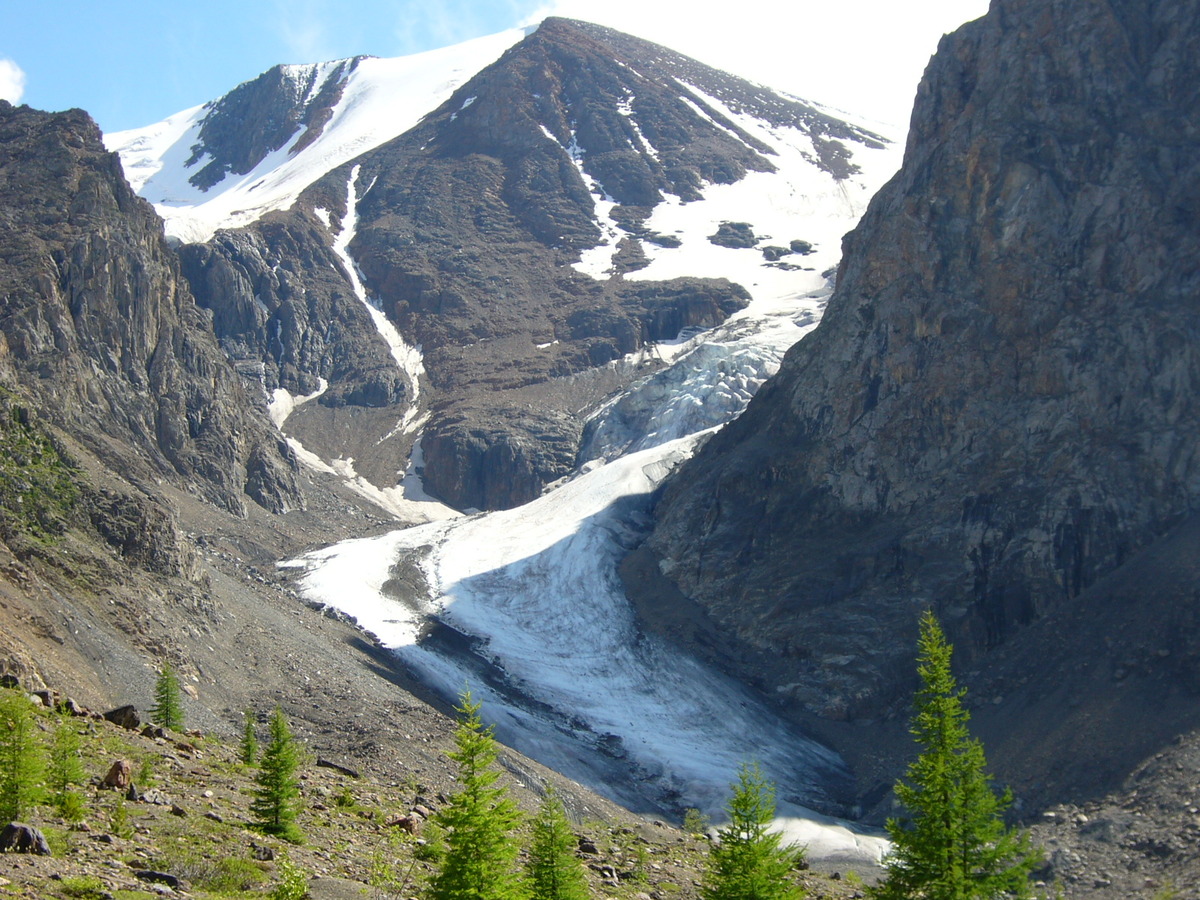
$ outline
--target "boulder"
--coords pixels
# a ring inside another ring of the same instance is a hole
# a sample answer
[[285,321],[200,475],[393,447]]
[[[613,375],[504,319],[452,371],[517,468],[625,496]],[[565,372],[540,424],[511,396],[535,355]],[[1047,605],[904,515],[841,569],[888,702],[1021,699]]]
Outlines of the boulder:
[[125,759],[119,759],[113,763],[101,783],[102,787],[115,790],[128,791],[132,786],[132,761]]
[[758,240],[750,223],[740,222],[722,222],[718,227],[717,232],[708,237],[709,241],[716,245],[734,249],[742,249],[753,248]]
[[167,873],[151,870],[138,870],[134,872],[135,877],[140,880],[167,886],[174,890],[178,890],[184,887],[184,882],[177,876]]
[[132,705],[125,705],[103,713],[104,719],[129,730],[136,730],[141,727],[141,718],[136,708]]
[[8,824],[0,833],[0,853],[18,853],[51,856],[51,850],[42,832],[36,827],[26,824],[14,822]]
[[386,823],[387,826],[393,827],[412,835],[419,835],[421,828],[421,820],[419,816],[414,813],[404,815],[392,816]]

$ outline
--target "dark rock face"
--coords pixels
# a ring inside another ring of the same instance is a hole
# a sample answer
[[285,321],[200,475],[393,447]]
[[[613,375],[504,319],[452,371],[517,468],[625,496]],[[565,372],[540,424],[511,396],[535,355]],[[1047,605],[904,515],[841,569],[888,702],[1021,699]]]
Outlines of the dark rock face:
[[486,414],[474,411],[455,417],[440,417],[423,435],[422,446],[426,456],[425,476],[427,483],[436,484],[445,501],[459,508],[506,508],[522,504],[536,498],[550,477],[565,477],[574,467],[582,424],[577,418],[564,413],[488,408]]
[[996,0],[989,15],[943,40],[919,90],[903,170],[878,194],[857,230],[848,236],[836,293],[819,328],[788,354],[779,376],[764,388],[744,416],[714,438],[666,489],[631,591],[662,598],[677,590],[698,605],[710,642],[744,661],[740,670],[783,696],[831,717],[875,713],[905,684],[918,610],[934,605],[968,660],[1005,641],[1019,625],[1078,595],[1193,511],[1200,496],[1200,361],[1195,350],[1200,334],[1200,165],[1200,2],[1143,0],[1088,5],[1058,0]]
[[207,315],[196,306],[151,207],[134,195],[123,178],[117,155],[104,152],[97,127],[80,111],[52,115],[0,103],[0,298],[0,331],[5,339],[5,366],[38,401],[47,419],[76,436],[115,471],[144,477],[177,476],[217,506],[241,514],[246,494],[270,510],[281,511],[300,504],[290,456],[248,401],[239,380],[213,339]]
[[316,139],[328,121],[348,77],[360,60],[356,58],[337,62],[327,70],[315,65],[274,67],[253,80],[240,85],[212,106],[202,122],[198,141],[187,164],[192,165],[207,156],[210,160],[189,179],[197,187],[207,189],[220,182],[230,173],[247,174],[270,153],[285,147],[295,134],[304,129],[292,150],[297,151]]
[[355,405],[381,408],[404,402],[407,388],[364,306],[354,298],[338,257],[326,245],[328,234],[319,223],[304,216],[271,216],[253,231],[221,232],[210,243],[181,246],[182,267],[201,304],[213,312],[213,328],[225,352],[240,371],[252,371],[261,366],[262,385],[269,392],[281,387],[299,396],[314,393],[323,377],[331,386],[318,401],[327,406]]

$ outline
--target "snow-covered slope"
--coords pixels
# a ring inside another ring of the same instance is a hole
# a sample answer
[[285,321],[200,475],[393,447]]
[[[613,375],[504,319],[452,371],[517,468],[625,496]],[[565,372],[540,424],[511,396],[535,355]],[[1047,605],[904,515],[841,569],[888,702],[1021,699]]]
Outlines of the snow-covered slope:
[[408,130],[484,66],[492,62],[527,33],[522,29],[514,29],[445,48],[393,59],[362,58],[348,75],[336,64],[284,67],[298,81],[304,76],[313,81],[312,94],[317,92],[328,77],[346,78],[331,118],[314,141],[306,143],[307,130],[301,130],[283,147],[271,153],[246,174],[231,174],[206,191],[189,181],[206,164],[204,156],[192,160],[204,121],[213,109],[213,103],[186,110],[152,126],[105,135],[106,147],[120,154],[128,179],[139,194],[153,203],[166,222],[167,234],[186,242],[207,240],[217,229],[243,226],[272,210],[288,208],[304,188],[329,171]]

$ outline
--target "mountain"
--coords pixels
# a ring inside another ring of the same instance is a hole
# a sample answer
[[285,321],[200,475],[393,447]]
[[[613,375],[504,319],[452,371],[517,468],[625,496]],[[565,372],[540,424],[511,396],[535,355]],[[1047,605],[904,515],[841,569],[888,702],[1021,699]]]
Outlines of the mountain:
[[[147,668],[169,659],[189,690],[196,725],[227,731],[246,707],[281,701],[314,748],[349,755],[381,770],[437,768],[436,717],[416,696],[443,708],[469,676],[508,740],[643,812],[675,816],[688,804],[716,810],[750,736],[773,736],[763,762],[780,777],[782,802],[830,858],[876,860],[881,843],[800,807],[846,812],[851,788],[843,762],[725,675],[640,634],[618,592],[615,561],[640,535],[650,491],[706,431],[734,416],[821,312],[841,237],[894,159],[892,146],[871,132],[636,39],[574,21],[551,20],[535,31],[411,61],[354,60],[273,70],[212,105],[107,141],[123,155],[105,151],[87,114],[4,109],[5,337],[0,442],[14,462],[0,468],[0,666],[30,687],[54,686],[93,706],[148,701]],[[528,603],[505,633],[448,594],[466,582],[483,605],[519,585]],[[348,578],[332,581],[319,553],[303,557],[300,592],[275,565],[324,544],[334,565],[357,545],[372,553]],[[418,616],[357,613],[356,579],[385,566],[380,588]],[[584,628],[595,654],[567,653],[557,673],[526,652],[547,637],[569,652],[573,629]],[[390,94],[399,79],[442,90],[429,114],[379,118],[387,103],[416,110],[420,99]],[[443,515],[456,517],[390,540],[401,557],[374,553],[373,537],[388,527]],[[426,487],[463,508],[547,501],[475,518],[427,500]],[[703,695],[662,717],[684,684]],[[411,623],[417,653],[405,655],[394,634]],[[122,169],[165,215],[165,225],[122,177]],[[576,702],[590,689],[610,692],[590,710]],[[576,786],[577,806],[604,804]],[[513,752],[514,772],[537,768]]]
[[[245,706],[283,702],[314,750],[347,755],[380,773],[437,771],[440,708],[469,679],[505,742],[643,813],[672,817],[691,805],[717,812],[738,761],[755,754],[777,785],[786,827],[829,866],[871,866],[885,847],[874,833],[815,813],[889,815],[889,788],[911,749],[904,723],[917,612],[934,606],[955,643],[977,730],[1050,856],[1042,875],[1076,896],[1121,897],[1196,884],[1194,784],[1200,752],[1197,691],[1194,344],[1198,2],[997,0],[988,16],[944,40],[919,90],[903,166],[839,247],[895,156],[879,135],[611,29],[561,19],[416,58],[277,67],[214,103],[106,141],[80,111],[53,115],[0,105],[0,331],[0,666],[32,685],[65,685],[94,704],[149,697],[147,667],[168,658],[191,689],[201,727],[231,731]],[[513,752],[508,764],[523,784],[540,784],[537,766]]]
[[[575,469],[584,415],[613,391],[660,365],[655,347],[688,331],[711,328],[745,306],[757,284],[791,294],[819,288],[823,280],[806,254],[832,246],[852,221],[889,160],[886,140],[814,107],[714,70],[655,45],[586,23],[551,18],[468,79],[419,121],[400,116],[395,137],[356,110],[382,107],[377,81],[397,67],[375,59],[275,70],[177,123],[110,137],[132,172],[156,170],[142,185],[180,237],[211,234],[217,212],[235,201],[259,217],[251,224],[181,248],[183,267],[201,304],[212,311],[217,335],[242,372],[258,372],[269,396],[314,397],[287,420],[288,435],[324,461],[352,460],[354,471],[385,491],[396,486],[419,436],[425,489],[454,508],[505,509],[528,501]],[[226,124],[255,109],[253,134],[230,132]],[[805,214],[803,232],[789,232],[788,212]],[[182,205],[169,192],[184,181],[193,198]],[[351,161],[329,150],[362,146]],[[275,198],[254,207],[255,189]],[[237,212],[224,224],[242,224],[248,213]],[[494,52],[501,35],[478,50]],[[439,72],[441,56],[425,61]]]

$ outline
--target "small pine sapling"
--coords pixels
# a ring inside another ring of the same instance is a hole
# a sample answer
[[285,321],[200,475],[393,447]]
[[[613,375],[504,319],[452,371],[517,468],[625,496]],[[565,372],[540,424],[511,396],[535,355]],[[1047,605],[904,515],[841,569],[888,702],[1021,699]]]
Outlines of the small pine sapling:
[[275,835],[291,843],[302,843],[303,835],[296,823],[299,809],[299,786],[296,774],[299,763],[299,752],[282,711],[277,705],[269,718],[269,740],[263,751],[256,779],[257,783],[251,805],[251,812],[258,828],[266,833]]
[[802,893],[790,874],[805,855],[803,848],[783,844],[782,835],[770,829],[775,812],[775,787],[763,774],[757,763],[742,763],[727,809],[730,822],[718,829],[718,842],[711,848],[708,867],[699,891],[702,900],[797,900]]
[[156,682],[154,694],[155,702],[150,712],[152,719],[162,727],[174,731],[183,731],[185,718],[179,681],[174,670],[168,662],[164,662]]
[[1010,791],[998,792],[991,787],[982,744],[970,736],[967,726],[969,715],[962,702],[966,691],[958,688],[951,670],[952,649],[934,615],[927,611],[921,618],[918,645],[918,672],[921,680],[910,730],[921,750],[893,790],[908,815],[888,820],[887,829],[893,847],[885,862],[887,878],[871,892],[879,900],[904,900],[911,897],[952,897],[961,900],[984,900],[996,897],[1025,898],[1032,896],[1029,875],[1042,856],[1029,843],[1028,835],[1006,826],[1002,818],[1012,799]]
[[520,900],[525,894],[516,872],[516,864],[520,849],[514,834],[521,815],[503,787],[493,787],[500,773],[493,767],[497,754],[492,727],[484,728],[479,713],[482,704],[473,702],[469,691],[464,690],[457,708],[461,718],[454,736],[457,750],[448,755],[457,763],[460,789],[437,815],[436,821],[445,831],[445,850],[430,883],[429,900]]
[[551,787],[544,797],[533,823],[526,872],[532,900],[587,900],[589,895],[584,871],[575,853],[578,843],[567,819],[563,805]]

